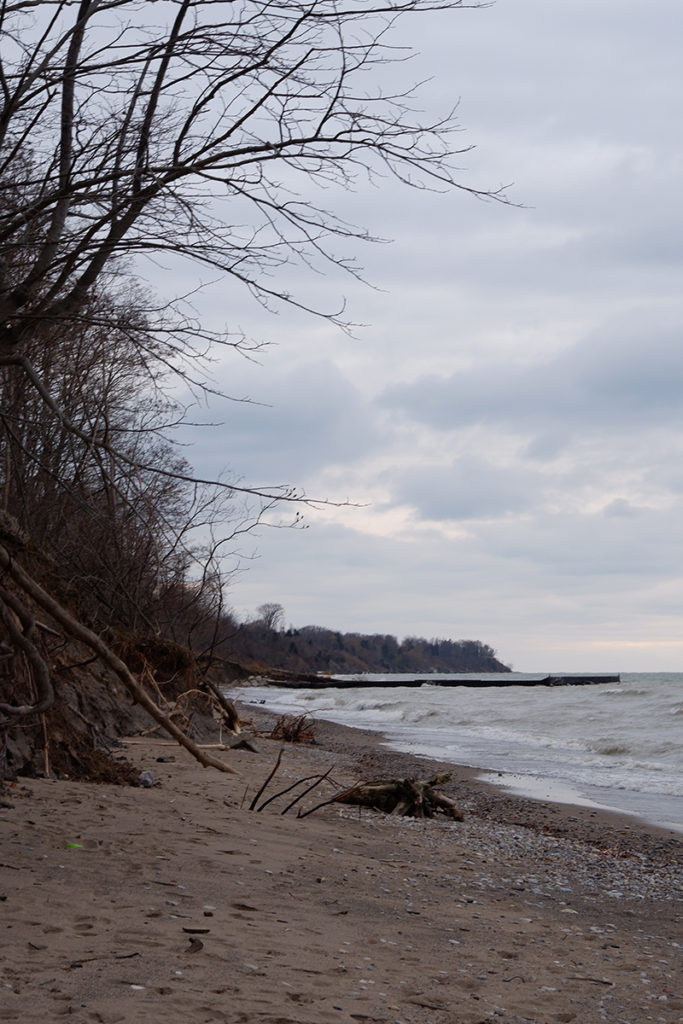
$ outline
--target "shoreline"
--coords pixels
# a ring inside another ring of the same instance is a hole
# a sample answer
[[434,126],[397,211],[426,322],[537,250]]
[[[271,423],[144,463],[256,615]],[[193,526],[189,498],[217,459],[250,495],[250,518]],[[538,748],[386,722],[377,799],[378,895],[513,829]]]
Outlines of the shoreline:
[[[143,1019],[149,1024],[332,1024],[598,1024],[603,1021],[678,1024],[683,1010],[680,980],[681,837],[598,813],[509,796],[465,768],[454,768],[452,782],[442,788],[465,808],[465,821],[404,819],[332,804],[304,818],[280,813],[291,792],[258,813],[248,808],[284,746],[266,736],[275,716],[247,705],[254,748],[220,752],[235,774],[202,768],[171,740],[131,736],[116,754],[155,776],[150,789],[20,778],[0,810],[0,906],[5,927],[1,942],[0,1020],[26,1024],[68,1015],[75,1024],[108,1024]],[[376,735],[322,721],[316,725],[316,745],[285,744],[280,768],[261,799],[330,769],[336,786],[349,786],[363,777],[423,776],[442,766],[383,748]],[[300,802],[307,808],[332,794],[327,782]]]
[[[572,785],[567,785],[547,776],[534,776],[517,773],[482,770],[487,772],[491,784],[501,787],[512,794],[562,805],[566,804],[575,807],[585,807],[639,822],[643,826],[683,836],[683,822],[669,821],[653,811],[649,817],[646,811],[624,808],[610,803],[602,802],[599,798],[605,791],[593,786],[594,798],[582,793]],[[645,803],[649,795],[628,790],[628,802]],[[614,791],[608,789],[608,794]]]
[[[612,844],[619,849],[636,836],[651,849],[655,849],[661,840],[679,842],[683,852],[683,833],[679,829],[610,807],[553,800],[551,779],[551,795],[547,797],[514,792],[497,782],[501,772],[442,760],[429,756],[395,749],[381,732],[342,724],[324,719],[315,719],[316,739],[326,749],[355,757],[370,775],[422,776],[447,772],[452,775],[452,793],[470,813],[492,815],[500,822],[535,827],[539,821],[556,835],[580,834],[581,839],[588,842],[601,842],[608,836]],[[247,722],[252,720],[259,730],[271,729],[280,714],[242,699],[235,702]]]
[[[543,764],[532,758],[529,774],[525,774],[524,758],[511,757],[514,767],[506,768],[504,757],[485,756],[487,751],[471,750],[473,762],[459,761],[457,757],[467,757],[468,737],[464,741],[464,750],[452,748],[437,730],[431,734],[424,754],[407,728],[392,728],[392,722],[387,723],[387,731],[383,732],[381,722],[376,713],[370,716],[374,723],[367,729],[361,724],[355,725],[353,714],[335,723],[374,734],[385,749],[444,765],[465,767],[486,778],[489,783],[511,794],[555,804],[587,807],[604,814],[617,816],[627,822],[639,822],[650,828],[683,835],[683,793],[658,791],[657,778],[644,780],[644,790],[630,789],[628,774],[618,773],[610,779],[603,770],[599,777],[606,785],[600,786],[590,781],[591,767],[587,764],[575,773],[573,779],[564,780],[562,761],[550,758],[546,767],[548,774],[543,774]],[[250,710],[260,708],[276,715],[302,713],[310,704],[309,699],[287,709],[287,703],[278,696],[277,711],[260,702],[267,697],[267,688],[260,689],[258,703],[250,704],[251,688],[247,686],[232,696]],[[328,719],[317,717],[312,707],[308,714],[318,725]],[[673,776],[667,782],[676,788]]]

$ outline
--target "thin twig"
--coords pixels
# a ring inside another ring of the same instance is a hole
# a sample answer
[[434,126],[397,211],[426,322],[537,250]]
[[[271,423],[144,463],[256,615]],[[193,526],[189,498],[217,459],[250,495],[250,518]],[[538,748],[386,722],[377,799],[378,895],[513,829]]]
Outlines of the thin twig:
[[[297,815],[298,818],[303,818],[311,814],[315,811],[323,807],[338,801],[347,794],[350,793],[358,787],[352,786],[345,790],[338,793],[322,802],[303,812],[300,809]],[[360,810],[360,804],[359,806],[359,812]]]
[[280,748],[277,760],[273,769],[253,799],[248,810],[253,811],[259,799],[278,770],[284,749],[285,748]]
[[318,776],[309,776],[298,780],[290,785],[286,788],[278,792],[269,798],[257,808],[257,812],[261,812],[269,804],[279,797],[284,795],[301,784],[309,781]]
[[289,804],[284,809],[281,813],[283,815],[300,800],[329,776],[333,768],[330,768],[325,774],[320,777],[300,794]]
[[44,743],[44,749],[43,753],[44,759],[44,772],[46,778],[50,778],[50,764],[49,751],[50,743],[45,714],[43,712],[40,717]]

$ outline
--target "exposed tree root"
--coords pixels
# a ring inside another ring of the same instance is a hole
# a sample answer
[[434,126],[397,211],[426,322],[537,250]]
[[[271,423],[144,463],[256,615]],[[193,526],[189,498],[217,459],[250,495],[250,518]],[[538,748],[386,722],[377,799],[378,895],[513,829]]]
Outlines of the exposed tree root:
[[[98,635],[76,619],[58,602],[47,593],[19,564],[12,556],[4,544],[0,544],[0,569],[7,573],[21,590],[54,619],[69,635],[85,644],[117,675],[133,699],[170,735],[205,767],[212,767],[224,772],[233,773],[234,769],[222,761],[204,752],[163,712],[138,683],[127,666]],[[45,691],[43,679],[38,687],[38,700],[34,705],[14,710],[10,705],[1,708],[8,717],[24,716],[45,710],[54,702],[54,693]],[[8,604],[3,600],[0,609],[8,613]],[[22,630],[15,626],[15,631],[25,637],[26,629]],[[9,630],[13,643],[16,636]],[[30,651],[26,651],[30,659]]]
[[[40,714],[52,706],[54,702],[54,692],[48,666],[33,641],[33,636],[36,624],[35,619],[16,595],[11,593],[4,588],[0,588],[0,618],[14,649],[22,654],[26,660],[35,690],[36,698],[33,704],[15,706],[0,701],[0,710],[10,721]],[[4,548],[0,548],[1,553],[11,562],[11,557]]]
[[300,715],[282,715],[275,724],[270,734],[271,738],[285,742],[315,744],[315,726],[307,712]]

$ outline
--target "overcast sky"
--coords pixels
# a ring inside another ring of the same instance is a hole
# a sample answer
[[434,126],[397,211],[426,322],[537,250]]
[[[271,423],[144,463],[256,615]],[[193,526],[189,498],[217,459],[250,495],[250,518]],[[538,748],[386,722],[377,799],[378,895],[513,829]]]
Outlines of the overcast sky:
[[211,414],[224,425],[199,435],[187,455],[202,474],[228,467],[250,483],[297,483],[310,495],[362,504],[307,513],[308,530],[262,530],[244,552],[260,552],[230,592],[237,613],[249,616],[261,602],[279,601],[294,626],[314,623],[343,630],[482,639],[518,670],[680,670],[683,665],[683,348],[681,344],[683,228],[683,6],[679,0],[552,0],[500,0],[492,8],[423,16],[410,22],[409,37],[420,52],[410,77],[435,76],[423,91],[425,108],[441,114],[460,98],[459,116],[474,151],[463,157],[463,182],[483,188],[514,182],[509,194],[520,207],[480,202],[462,193],[429,196],[386,181],[379,189],[338,196],[334,207],[393,243],[356,249],[375,291],[340,274],[298,281],[299,290],[318,301],[346,296],[353,320],[366,324],[350,339],[325,322],[285,311],[274,317],[224,285],[209,288],[195,303],[206,323],[225,323],[272,342],[257,365],[233,356],[215,367],[222,388],[263,404],[215,406]]

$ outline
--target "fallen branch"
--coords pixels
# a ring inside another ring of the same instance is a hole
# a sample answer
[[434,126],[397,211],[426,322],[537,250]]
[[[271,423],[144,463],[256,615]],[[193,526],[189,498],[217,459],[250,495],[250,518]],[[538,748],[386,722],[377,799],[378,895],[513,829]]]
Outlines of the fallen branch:
[[316,776],[309,776],[298,780],[288,786],[284,789],[277,792],[262,803],[257,809],[257,813],[259,813],[268,805],[280,797],[285,795],[301,784],[309,781],[314,778],[319,778]]
[[236,709],[234,701],[228,700],[217,685],[208,679],[205,679],[203,685],[207,687],[218,703],[223,713],[224,723],[229,730],[236,735],[239,735],[241,731],[241,725],[238,713]]
[[281,812],[282,815],[286,814],[295,804],[316,787],[330,775],[332,768],[331,768],[325,773],[319,777],[309,786],[285,807]]
[[281,747],[274,767],[257,793],[250,804],[249,810],[253,812],[259,799],[278,770],[284,750],[285,749]]
[[574,974],[576,975],[569,975],[567,980],[574,980],[581,981],[608,986],[614,986],[615,983],[609,979],[586,976]]
[[297,813],[297,818],[303,818],[322,808],[338,801],[338,797],[341,794],[338,794],[317,804],[305,811],[301,811],[301,808]]
[[[161,710],[142,688],[126,665],[97,634],[76,619],[41,587],[17,562],[4,545],[0,543],[0,567],[10,575],[16,584],[73,637],[88,646],[119,678],[135,702],[141,705],[159,725],[205,767],[212,767],[227,773],[234,773],[234,769],[221,760],[204,754]],[[35,714],[39,704],[32,709]]]

